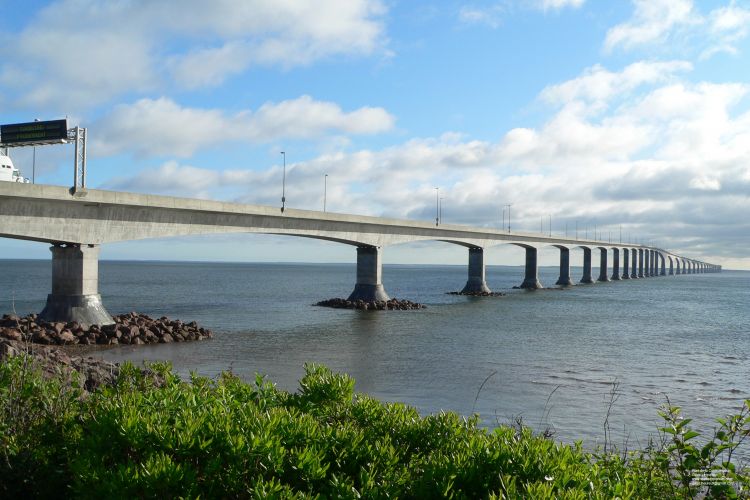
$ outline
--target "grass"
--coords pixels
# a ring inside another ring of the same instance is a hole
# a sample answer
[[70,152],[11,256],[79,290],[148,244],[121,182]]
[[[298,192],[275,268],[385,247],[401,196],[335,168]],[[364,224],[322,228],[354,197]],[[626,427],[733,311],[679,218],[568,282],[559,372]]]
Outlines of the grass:
[[418,498],[452,497],[521,498],[646,498],[747,497],[750,477],[736,466],[734,454],[750,431],[750,400],[738,414],[717,421],[719,429],[709,438],[699,436],[674,406],[664,407],[662,441],[643,450],[618,453],[610,450],[587,453],[580,444],[562,444],[536,434],[528,427],[503,426],[487,431],[476,419],[445,412],[424,417],[407,405],[381,402],[354,392],[354,380],[320,365],[308,365],[296,393],[283,392],[261,376],[249,384],[228,373],[214,380],[194,376],[184,382],[165,364],[151,365],[162,377],[147,376],[131,365],[125,365],[116,385],[87,394],[63,376],[47,378],[23,355],[0,362],[0,497],[79,497],[83,498],[180,497]]

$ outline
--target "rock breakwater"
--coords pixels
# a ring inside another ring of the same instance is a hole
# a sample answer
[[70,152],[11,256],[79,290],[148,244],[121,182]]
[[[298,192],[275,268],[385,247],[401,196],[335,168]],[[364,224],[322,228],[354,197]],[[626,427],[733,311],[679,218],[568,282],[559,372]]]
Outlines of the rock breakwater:
[[213,336],[211,331],[199,326],[194,322],[185,323],[179,320],[171,320],[165,317],[154,319],[146,315],[133,312],[126,314],[113,316],[115,323],[110,325],[92,325],[88,327],[77,323],[47,322],[39,318],[36,314],[21,317],[5,314],[0,321],[0,337],[15,341],[21,341],[47,345],[112,345],[121,344],[134,345],[190,341],[207,339]]
[[402,299],[391,299],[387,301],[366,301],[360,300],[352,301],[340,298],[331,298],[333,299],[323,300],[314,305],[325,307],[350,309],[365,310],[413,310],[426,308],[425,305]]

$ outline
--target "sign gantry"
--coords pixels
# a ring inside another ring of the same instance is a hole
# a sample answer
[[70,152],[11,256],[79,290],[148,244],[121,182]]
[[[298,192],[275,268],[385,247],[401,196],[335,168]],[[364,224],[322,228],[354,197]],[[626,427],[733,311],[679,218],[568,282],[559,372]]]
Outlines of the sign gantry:
[[67,127],[67,118],[58,120],[40,121],[0,125],[0,148],[6,149],[14,147],[20,147],[53,145],[74,143],[74,172],[73,191],[86,188],[86,145],[87,129],[78,126],[70,128]]

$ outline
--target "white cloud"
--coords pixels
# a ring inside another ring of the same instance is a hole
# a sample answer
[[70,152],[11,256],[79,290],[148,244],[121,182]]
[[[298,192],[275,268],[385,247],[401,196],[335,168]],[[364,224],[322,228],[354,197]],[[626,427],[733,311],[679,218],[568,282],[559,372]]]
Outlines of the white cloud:
[[693,0],[632,0],[635,9],[631,19],[608,30],[604,44],[605,51],[609,52],[615,49],[631,50],[640,47],[652,48],[659,45],[663,48],[671,47],[675,50],[691,52],[696,49],[700,51],[699,57],[704,59],[720,52],[737,53],[737,43],[746,37],[750,31],[750,10],[737,5],[736,0],[731,0],[729,4],[704,13],[699,10]]
[[487,7],[463,6],[459,11],[459,20],[464,23],[469,24],[483,24],[493,28],[497,28],[502,25],[503,16],[507,13],[507,7],[503,4],[500,3]]
[[574,9],[579,8],[585,3],[585,0],[538,0],[539,7],[545,10],[558,10],[569,7]]
[[721,184],[719,180],[705,175],[695,177],[690,180],[689,186],[694,189],[710,191],[719,191],[721,188]]
[[611,28],[607,33],[604,45],[606,50],[610,51],[619,46],[625,49],[629,49],[641,45],[664,41],[671,31],[676,27],[697,22],[692,0],[633,0],[635,11],[631,20]]
[[750,10],[738,7],[733,0],[730,5],[716,9],[709,14],[709,34],[713,38],[714,42],[707,47],[701,55],[704,59],[718,52],[726,52],[732,54],[737,54],[736,43],[741,40],[747,37],[750,26]]
[[[502,0],[487,6],[464,5],[459,9],[459,20],[464,23],[469,24],[483,24],[493,28],[499,28],[503,23],[503,17],[513,10],[513,4],[506,0]],[[585,0],[526,0],[521,4],[533,9],[544,11],[557,11],[567,8],[578,9],[585,3]]]
[[670,80],[678,73],[692,70],[692,65],[688,62],[682,61],[650,62],[640,61],[628,66],[619,72],[612,72],[599,65],[585,69],[583,75],[563,83],[546,87],[541,94],[542,99],[551,103],[567,103],[574,100],[582,100],[595,103],[607,101],[614,97],[629,92],[642,85],[658,83]]
[[220,110],[183,107],[168,98],[142,99],[132,104],[118,106],[94,127],[97,131],[91,150],[93,155],[104,156],[130,151],[145,155],[170,155],[180,157],[189,157],[198,149],[228,141],[242,141],[261,143],[283,138],[315,138],[331,132],[347,134],[373,134],[391,130],[396,119],[381,107],[363,107],[347,113],[334,103],[314,100],[309,96],[302,96],[296,99],[273,103],[265,103],[255,112],[248,110],[230,115]]
[[343,55],[369,55],[381,50],[387,42],[381,19],[386,10],[381,0],[329,0],[286,2],[271,0],[250,0],[239,2],[229,0],[165,2],[141,0],[125,2],[107,2],[100,0],[59,0],[46,7],[17,33],[5,33],[6,56],[0,66],[0,87],[12,92],[18,105],[54,106],[63,111],[69,106],[87,107],[129,92],[139,93],[167,87],[174,83],[189,88],[215,85],[255,64],[289,67],[309,64],[324,58]]

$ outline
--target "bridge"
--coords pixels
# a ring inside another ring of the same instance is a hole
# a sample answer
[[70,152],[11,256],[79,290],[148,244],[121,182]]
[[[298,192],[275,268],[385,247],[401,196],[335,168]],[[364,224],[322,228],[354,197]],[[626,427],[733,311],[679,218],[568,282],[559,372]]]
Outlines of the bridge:
[[[463,246],[468,249],[468,278],[462,292],[489,292],[485,277],[484,249],[501,244],[511,244],[525,249],[525,274],[520,287],[526,289],[543,288],[538,277],[537,250],[547,246],[557,247],[560,255],[560,272],[556,286],[572,286],[570,249],[581,248],[583,252],[583,273],[579,283],[593,283],[592,252],[600,251],[600,267],[596,282],[722,271],[720,266],[678,255],[663,249],[646,246],[482,228],[445,224],[437,226],[427,222],[304,210],[287,209],[282,213],[275,207],[89,189],[70,189],[59,186],[7,183],[0,183],[0,237],[50,243],[52,255],[52,289],[40,318],[50,321],[77,321],[84,324],[107,324],[113,321],[102,303],[98,290],[98,258],[100,245],[111,242],[201,234],[236,233],[260,233],[321,239],[355,246],[357,251],[356,282],[349,300],[387,300],[388,296],[382,282],[382,252],[384,247],[401,243],[435,240]],[[609,263],[610,253],[612,257],[611,274]]]

